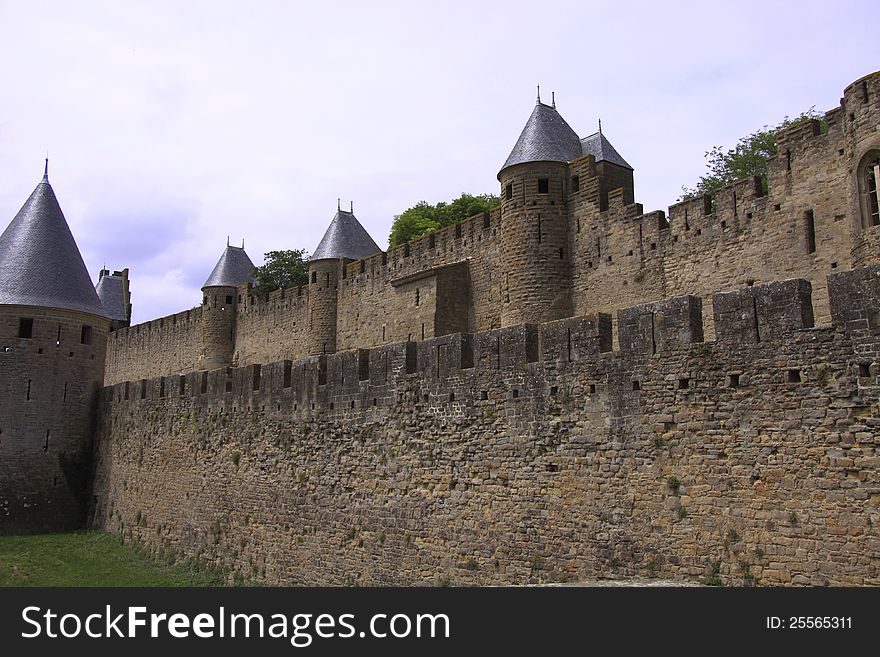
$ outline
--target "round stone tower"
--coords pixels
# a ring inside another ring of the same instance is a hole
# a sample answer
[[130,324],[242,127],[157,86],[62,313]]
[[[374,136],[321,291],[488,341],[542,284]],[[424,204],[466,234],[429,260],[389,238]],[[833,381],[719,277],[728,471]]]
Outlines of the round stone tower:
[[382,251],[356,218],[352,211],[343,211],[338,207],[337,211],[311,258],[309,264],[309,326],[307,350],[308,355],[318,355],[336,352],[336,336],[339,281],[346,263],[361,259]]
[[500,248],[503,268],[501,285],[502,295],[501,323],[503,327],[531,321],[546,321],[571,316],[571,272],[568,239],[568,214],[566,204],[566,188],[568,184],[568,162],[581,157],[583,153],[580,139],[553,107],[542,103],[539,99],[516,144],[498,175],[501,186],[501,225]]
[[89,497],[91,444],[99,393],[103,385],[106,343],[110,321],[99,299],[46,174],[0,237],[0,534],[51,532],[83,527]]
[[209,370],[232,366],[235,347],[236,318],[239,304],[238,285],[254,282],[253,273],[254,265],[242,246],[241,248],[228,245],[202,288],[203,297],[202,308],[203,368]]
[[322,259],[309,261],[309,327],[307,349],[308,355],[318,355],[336,352],[336,334],[338,285],[341,269],[345,263],[338,259]]

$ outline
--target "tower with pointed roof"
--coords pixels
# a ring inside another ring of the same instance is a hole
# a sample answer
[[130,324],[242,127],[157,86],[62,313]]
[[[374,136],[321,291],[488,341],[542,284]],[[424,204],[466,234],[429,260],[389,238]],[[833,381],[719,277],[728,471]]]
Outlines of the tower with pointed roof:
[[310,259],[309,266],[309,324],[307,353],[313,356],[336,352],[336,339],[339,280],[344,266],[349,262],[373,255],[381,250],[354,215],[353,211],[344,211],[339,207]]
[[501,185],[501,234],[502,294],[501,325],[508,326],[538,319],[545,321],[572,316],[572,265],[571,232],[572,194],[578,191],[581,182],[578,175],[572,175],[584,161],[590,162],[599,204],[607,207],[608,190],[622,188],[626,199],[632,200],[632,169],[600,131],[582,140],[557,111],[555,101],[550,106],[542,102],[539,94],[534,108],[510,154],[498,174]]
[[88,503],[91,443],[99,392],[103,384],[107,335],[110,321],[92,282],[46,174],[0,237],[0,534],[56,531],[84,526]]
[[202,288],[203,298],[202,313],[203,367],[208,370],[227,367],[232,364],[235,346],[235,335],[237,310],[239,302],[238,286],[254,282],[253,273],[254,265],[242,246],[237,248],[228,244]]

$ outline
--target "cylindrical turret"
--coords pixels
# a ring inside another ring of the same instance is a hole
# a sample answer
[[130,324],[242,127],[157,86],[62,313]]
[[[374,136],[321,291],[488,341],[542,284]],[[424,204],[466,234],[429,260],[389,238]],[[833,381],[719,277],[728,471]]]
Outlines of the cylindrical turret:
[[530,162],[507,167],[499,174],[502,198],[500,248],[502,260],[502,299],[501,322],[503,327],[526,322],[545,321],[571,316],[570,259],[568,244],[568,222],[565,191],[568,173],[568,164],[556,162]]
[[103,384],[105,353],[109,321],[95,315],[55,309],[0,304],[0,534],[35,533],[69,530],[83,526],[87,507],[92,435],[99,392]]
[[501,218],[502,298],[501,327],[527,322],[541,322],[571,316],[571,282],[566,193],[568,182],[568,163],[583,156],[583,146],[578,136],[558,113],[554,101],[552,105],[542,104],[539,93],[535,107],[498,176],[501,186]]
[[203,288],[202,320],[203,368],[209,370],[227,367],[231,366],[235,345],[235,333],[237,310],[237,288],[230,286],[213,286]]
[[341,267],[345,265],[343,259],[323,259],[309,262],[309,325],[307,349],[307,355],[318,355],[336,352],[336,334],[338,285]]
[[244,250],[244,244],[240,247],[229,246],[228,242],[226,248],[202,288],[202,333],[203,353],[202,368],[209,370],[233,366],[233,356],[235,351],[237,310],[240,300],[238,296],[238,286],[253,282],[254,265]]
[[365,258],[378,252],[379,248],[353,214],[353,205],[350,211],[342,211],[338,204],[337,211],[310,259],[309,266],[309,328],[306,351],[310,356],[336,352],[338,287],[343,267],[349,262]]

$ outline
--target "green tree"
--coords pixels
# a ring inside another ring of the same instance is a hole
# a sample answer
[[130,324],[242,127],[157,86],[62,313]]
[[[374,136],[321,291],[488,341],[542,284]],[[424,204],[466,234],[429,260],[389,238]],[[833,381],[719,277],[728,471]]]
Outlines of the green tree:
[[308,280],[308,253],[304,250],[294,250],[271,251],[264,254],[265,259],[263,265],[255,268],[253,274],[255,281],[253,292],[257,294],[264,294],[276,290],[306,284]]
[[426,201],[421,201],[414,206],[395,216],[388,242],[393,247],[426,234],[439,228],[459,222],[469,217],[495,208],[500,202],[499,197],[490,194],[474,195],[463,193],[460,197],[449,203],[440,202],[435,205],[429,205]]
[[437,229],[442,225],[436,220],[436,207],[428,205],[425,201],[421,201],[414,206],[395,216],[389,238],[389,244],[393,247]]
[[765,190],[767,186],[767,160],[777,154],[776,141],[776,132],[791,125],[812,119],[819,119],[821,127],[824,131],[824,119],[813,108],[792,119],[785,117],[781,123],[773,127],[766,126],[740,139],[734,148],[725,150],[720,146],[715,146],[705,154],[709,172],[700,178],[697,184],[690,188],[683,186],[681,200],[692,198],[703,195],[714,195],[717,190],[737,181],[756,176],[760,178]]

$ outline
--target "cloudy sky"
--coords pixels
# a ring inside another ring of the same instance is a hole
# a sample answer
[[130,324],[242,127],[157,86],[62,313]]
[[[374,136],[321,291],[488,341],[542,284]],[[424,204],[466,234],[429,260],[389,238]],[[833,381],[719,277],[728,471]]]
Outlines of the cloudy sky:
[[130,268],[136,323],[198,305],[199,289],[231,236],[259,265],[266,250],[293,248],[314,250],[341,197],[383,248],[394,216],[422,199],[433,203],[469,193],[498,193],[496,175],[533,107],[538,81],[546,101],[555,89],[558,110],[581,136],[594,132],[599,117],[606,135],[636,171],[636,198],[647,210],[665,208],[704,171],[704,151],[814,106],[823,111],[836,106],[846,84],[880,67],[880,3],[850,1],[643,3],[536,0],[528,2],[394,2],[192,1],[0,1],[0,224],[9,222],[41,177],[44,154],[50,152],[50,178],[93,278],[101,267]]

